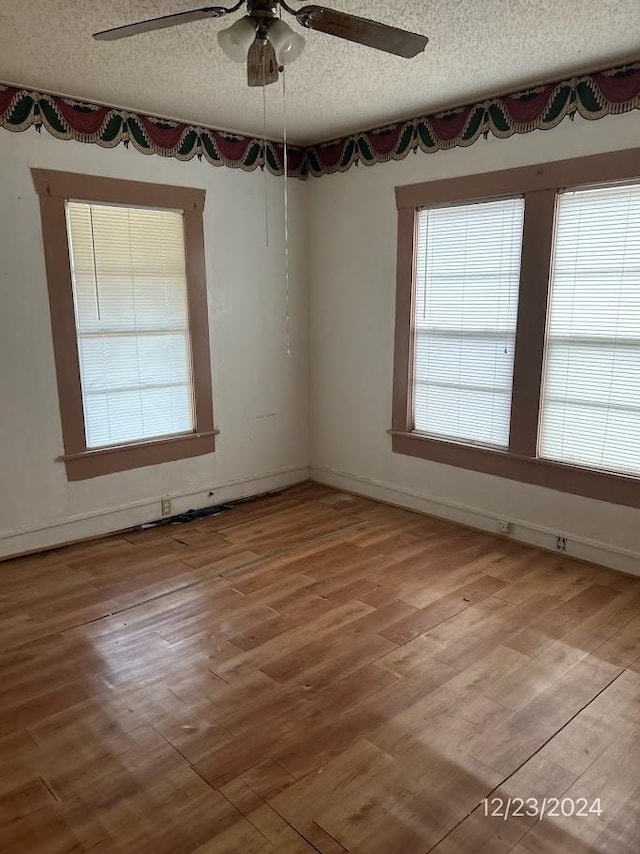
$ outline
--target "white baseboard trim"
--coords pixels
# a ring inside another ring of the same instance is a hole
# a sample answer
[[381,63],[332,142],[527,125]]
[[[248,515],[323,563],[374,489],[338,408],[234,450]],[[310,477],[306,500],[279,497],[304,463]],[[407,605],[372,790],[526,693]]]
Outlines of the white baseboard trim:
[[[158,498],[141,500],[63,519],[53,520],[36,527],[0,532],[0,559],[111,533],[154,521],[161,517]],[[291,467],[263,474],[215,484],[212,489],[208,488],[167,494],[172,503],[172,516],[190,510],[227,502],[285,488],[309,479],[309,469],[305,467]]]
[[[492,533],[499,533],[497,517],[479,508],[447,501],[388,483],[324,467],[310,466],[310,478],[320,483],[387,503],[445,519]],[[568,532],[567,555],[640,577],[640,554],[605,543],[594,541],[586,538],[573,536]],[[508,518],[502,520],[511,522],[510,539],[556,552],[555,547],[557,531],[530,523],[520,519]]]

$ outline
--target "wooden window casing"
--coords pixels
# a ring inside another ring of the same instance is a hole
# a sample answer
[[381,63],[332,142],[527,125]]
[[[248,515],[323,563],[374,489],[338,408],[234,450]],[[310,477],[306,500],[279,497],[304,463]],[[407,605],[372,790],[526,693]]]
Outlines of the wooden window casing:
[[[554,240],[556,198],[559,190],[574,187],[603,185],[640,178],[640,148],[611,153],[395,188],[398,213],[395,345],[391,436],[393,452],[623,505],[640,508],[640,477],[609,473],[538,458],[538,434],[543,376],[548,297]],[[488,200],[512,195],[524,195],[525,206],[509,444],[507,451],[433,438],[413,432],[413,325],[417,210],[446,203]]]
[[[212,395],[203,223],[205,190],[138,182],[32,168],[33,183],[39,196],[64,451],[58,459],[65,463],[68,480],[73,481],[210,453],[216,450]],[[87,449],[86,441],[70,257],[65,208],[67,200],[181,210],[184,218],[188,316],[191,348],[194,418],[194,430],[190,433],[94,449]]]

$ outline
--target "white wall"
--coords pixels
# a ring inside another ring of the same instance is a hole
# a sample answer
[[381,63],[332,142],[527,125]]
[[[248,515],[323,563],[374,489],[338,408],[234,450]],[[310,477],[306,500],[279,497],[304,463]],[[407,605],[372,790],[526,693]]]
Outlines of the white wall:
[[570,552],[634,572],[640,564],[640,515],[639,511],[391,453],[390,437],[394,332],[396,236],[394,186],[513,167],[637,146],[640,135],[640,112],[593,121],[566,121],[555,129],[502,140],[483,140],[470,147],[415,157],[309,181],[308,189],[311,242],[311,476],[325,482],[496,531],[496,518],[515,521],[514,536],[548,547],[554,543],[556,531],[568,535]]
[[[282,180],[267,176],[270,241],[265,247],[264,175],[142,155],[122,147],[107,150],[34,133],[0,134],[0,556],[101,533],[158,518],[160,496],[173,496],[176,511],[264,491],[305,479],[310,458],[314,478],[495,531],[497,518],[514,521],[514,536],[549,547],[557,531],[569,536],[569,551],[633,572],[640,564],[640,512],[391,453],[390,427],[395,297],[395,216],[394,186],[636,146],[640,130],[640,113],[593,121],[566,121],[556,129],[504,140],[484,140],[469,148],[425,155],[306,182],[289,181],[291,250],[291,356],[286,353]],[[215,413],[219,430],[216,454],[69,484],[62,464],[55,461],[62,447],[38,205],[28,170],[31,166],[207,188],[205,223]],[[311,312],[310,361],[306,319]],[[311,413],[306,402],[311,377]],[[308,444],[309,416],[312,424],[311,450]]]
[[[265,236],[265,175],[139,154],[122,146],[109,150],[29,132],[0,134],[0,556],[118,529],[160,516],[159,497],[174,496],[174,512],[280,487],[308,477],[308,370],[305,184],[290,180],[291,275],[290,280],[291,352],[288,356],[286,343],[282,179],[266,176],[269,205],[269,248]],[[54,460],[63,452],[38,204],[29,170],[35,167],[206,188],[205,235],[216,426],[221,430],[214,454],[68,484],[63,464]]]

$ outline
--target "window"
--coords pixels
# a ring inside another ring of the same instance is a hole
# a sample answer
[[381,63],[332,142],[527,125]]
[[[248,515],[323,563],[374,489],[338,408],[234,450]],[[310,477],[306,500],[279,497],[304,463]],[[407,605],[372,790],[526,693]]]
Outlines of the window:
[[203,191],[45,171],[32,170],[40,198],[64,446],[63,460],[70,480],[74,480],[211,452],[214,444],[202,223]]
[[86,440],[87,448],[96,448],[190,432],[193,428],[191,366],[188,321],[183,212],[70,201],[66,204]]
[[429,435],[499,447],[508,447],[524,202],[521,197],[483,203],[467,204],[420,210],[417,219],[417,241],[414,346],[414,429]]
[[577,465],[640,475],[640,184],[563,192],[559,194],[550,302],[540,449],[541,456]]
[[394,452],[640,508],[640,282],[640,148],[615,153],[397,188],[398,236],[392,447]]

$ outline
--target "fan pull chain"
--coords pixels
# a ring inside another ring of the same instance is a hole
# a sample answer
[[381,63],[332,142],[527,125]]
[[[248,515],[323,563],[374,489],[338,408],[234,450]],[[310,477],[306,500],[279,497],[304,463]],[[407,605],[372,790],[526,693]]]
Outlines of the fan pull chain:
[[263,50],[262,57],[262,86],[263,108],[263,167],[264,189],[265,219],[265,244],[268,249],[269,246],[269,222],[268,199],[267,162],[267,115],[266,92],[266,56]]
[[285,307],[286,329],[286,351],[288,356],[291,355],[290,305],[290,279],[289,246],[289,215],[288,192],[288,156],[287,133],[286,90],[286,73],[283,67],[282,74],[283,108],[283,158],[284,180],[284,230],[285,252]]

